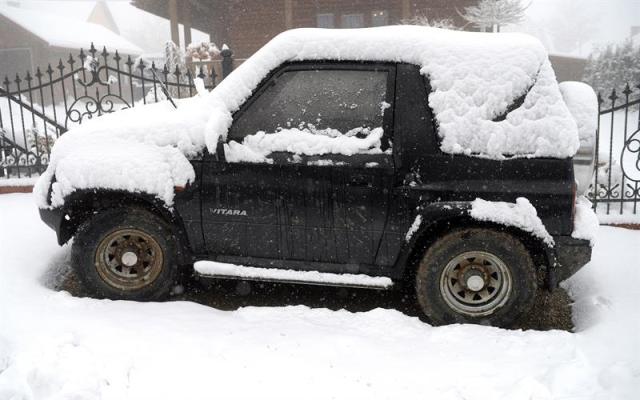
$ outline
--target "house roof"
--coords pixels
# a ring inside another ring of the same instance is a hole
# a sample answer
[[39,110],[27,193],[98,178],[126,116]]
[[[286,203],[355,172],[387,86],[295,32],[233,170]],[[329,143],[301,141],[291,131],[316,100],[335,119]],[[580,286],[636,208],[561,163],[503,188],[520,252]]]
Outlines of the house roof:
[[50,14],[39,11],[9,6],[0,6],[0,14],[44,41],[51,46],[72,49],[86,48],[91,41],[98,47],[104,46],[112,50],[117,50],[122,53],[136,55],[143,54],[143,49],[119,35],[100,25]]
[[[75,25],[76,21],[90,22],[92,14],[98,7],[108,11],[117,29],[110,29],[125,39],[142,49],[144,53],[151,53],[163,51],[166,42],[171,40],[170,25],[169,20],[136,7],[129,1],[95,1],[47,0],[21,0],[18,9],[41,13],[56,17],[61,16],[67,19],[73,19]],[[196,42],[209,41],[209,34],[192,28],[192,41]],[[184,35],[180,28],[181,40]],[[82,47],[86,47],[89,43],[85,43]]]

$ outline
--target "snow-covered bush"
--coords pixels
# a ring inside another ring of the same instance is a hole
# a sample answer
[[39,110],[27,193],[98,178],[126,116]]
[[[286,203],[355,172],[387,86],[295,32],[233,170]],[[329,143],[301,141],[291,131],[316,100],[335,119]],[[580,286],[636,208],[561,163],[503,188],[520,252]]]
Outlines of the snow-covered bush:
[[195,43],[195,42],[188,45],[186,49],[186,55],[191,58],[195,61],[211,61],[220,54],[220,51],[216,45],[212,42],[205,42]]
[[443,18],[439,19],[435,18],[430,18],[425,14],[418,14],[408,19],[404,19],[400,22],[403,24],[410,25],[415,25],[426,26],[436,28],[446,29],[453,30],[459,30],[459,27],[457,27],[452,19],[448,18]]
[[478,4],[474,6],[466,7],[461,15],[465,20],[484,31],[489,30],[496,32],[500,32],[501,26],[518,23],[523,20],[526,10],[531,3],[525,3],[521,0],[480,0]]
[[640,46],[634,46],[630,38],[620,45],[609,44],[593,53],[589,56],[584,76],[584,80],[592,86],[596,92],[600,93],[606,105],[611,103],[608,97],[613,89],[616,89],[618,96],[624,97],[623,91],[627,83],[632,87],[640,83]]
[[[176,44],[171,41],[167,41],[164,48],[165,58],[165,67],[169,72],[169,76],[172,77],[171,81],[178,83],[187,83],[186,73],[187,69],[185,62],[185,53]],[[178,88],[170,86],[167,88],[171,97],[178,97]],[[157,87],[157,95],[162,94],[161,90]],[[178,76],[173,75],[177,70],[181,74]]]
[[167,41],[164,48],[165,64],[169,71],[172,72],[178,68],[181,72],[186,70],[185,66],[184,53],[176,44],[171,41]]
[[50,153],[53,146],[56,140],[56,136],[50,132],[46,131],[41,133],[36,126],[26,130],[26,136],[29,150],[37,154]]

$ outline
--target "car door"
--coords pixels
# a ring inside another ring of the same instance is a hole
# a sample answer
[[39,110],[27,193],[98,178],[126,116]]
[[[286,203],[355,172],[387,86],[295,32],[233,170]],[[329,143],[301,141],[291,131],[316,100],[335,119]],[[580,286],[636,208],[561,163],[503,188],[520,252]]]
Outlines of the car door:
[[[278,239],[278,201],[280,193],[279,186],[278,169],[272,165],[252,163],[230,163],[215,155],[207,154],[203,163],[203,174],[201,194],[202,202],[202,229],[206,251],[209,255],[277,259],[281,257]],[[238,260],[227,260],[233,262]]]
[[[345,271],[340,264],[350,264],[354,272],[362,265],[374,263],[384,227],[393,175],[393,161],[391,155],[391,135],[395,69],[394,65],[351,63],[297,63],[285,66],[266,80],[235,116],[224,149],[224,162],[208,162],[204,168],[219,168],[216,172],[210,171],[208,182],[204,186],[203,201],[207,203],[203,208],[205,239],[211,252],[221,255],[234,255],[250,257],[253,264],[280,265],[291,268]],[[237,214],[217,211],[225,207],[241,212]],[[257,260],[261,256],[272,260]]]
[[[288,182],[283,203],[283,225],[286,229],[285,242],[283,248],[285,258],[295,260],[321,261],[332,264],[339,264],[338,271],[356,273],[371,269],[375,262],[376,256],[386,221],[389,204],[389,189],[393,180],[393,164],[387,154],[342,156],[338,155],[304,156],[300,166],[296,166],[296,177]],[[331,265],[326,265],[329,270],[333,269]]]

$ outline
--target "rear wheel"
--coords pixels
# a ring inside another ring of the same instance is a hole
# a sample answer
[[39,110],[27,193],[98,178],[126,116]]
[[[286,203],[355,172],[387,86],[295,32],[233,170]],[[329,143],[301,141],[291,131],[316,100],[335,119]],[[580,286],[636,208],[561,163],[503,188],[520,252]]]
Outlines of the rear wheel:
[[416,276],[416,290],[418,301],[424,313],[436,324],[459,323],[473,323],[507,327],[511,325],[524,313],[532,307],[537,285],[535,268],[528,252],[519,240],[505,233],[486,229],[466,229],[451,233],[441,238],[428,249],[419,266]]
[[157,216],[144,210],[132,209],[114,209],[101,212],[83,224],[79,229],[74,240],[72,251],[72,259],[73,265],[80,279],[88,290],[99,297],[115,299],[146,300],[161,299],[169,294],[176,275],[175,258],[175,239],[169,226]]

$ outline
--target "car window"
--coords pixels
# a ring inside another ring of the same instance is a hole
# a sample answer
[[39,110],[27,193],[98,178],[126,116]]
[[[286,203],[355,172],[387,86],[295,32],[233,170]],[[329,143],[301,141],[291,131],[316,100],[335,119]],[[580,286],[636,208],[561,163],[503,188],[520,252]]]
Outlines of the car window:
[[230,139],[236,140],[259,131],[270,133],[287,128],[306,128],[312,126],[317,130],[330,129],[345,133],[355,128],[373,128],[382,126],[382,109],[386,94],[387,71],[357,70],[312,70],[286,71],[274,79],[269,86],[234,123],[229,134]]
[[[316,165],[333,165],[328,162],[317,161],[318,156],[366,154],[382,153],[381,148],[384,114],[389,105],[386,101],[388,72],[372,70],[319,69],[315,70],[292,70],[283,72],[269,82],[267,88],[254,99],[234,122],[228,135],[229,143],[224,147],[228,161],[269,162],[286,159],[298,161],[308,159]],[[287,157],[268,157],[279,152],[289,153]]]

